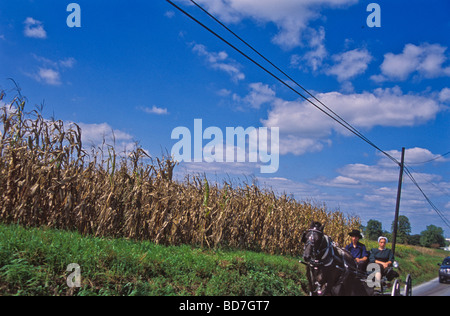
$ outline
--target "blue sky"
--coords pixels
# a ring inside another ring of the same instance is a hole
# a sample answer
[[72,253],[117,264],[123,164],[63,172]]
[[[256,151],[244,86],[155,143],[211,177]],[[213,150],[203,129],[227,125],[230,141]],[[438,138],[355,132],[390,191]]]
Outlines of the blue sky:
[[[100,145],[104,136],[109,140],[113,128],[118,149],[131,149],[136,141],[153,156],[161,156],[161,150],[170,150],[177,141],[171,138],[172,131],[179,126],[194,130],[194,119],[202,119],[204,128],[216,126],[225,132],[226,127],[280,127],[280,165],[277,173],[261,175],[259,165],[254,163],[182,163],[177,170],[178,179],[187,173],[203,172],[213,179],[255,179],[281,193],[293,194],[297,199],[326,203],[329,208],[360,216],[364,224],[370,219],[381,220],[384,229],[389,230],[394,214],[399,168],[362,140],[345,132],[323,114],[175,9],[164,0],[100,1],[77,0],[81,10],[81,28],[69,28],[66,23],[68,1],[0,0],[0,87],[12,98],[15,93],[10,77],[17,82],[31,105],[44,104],[44,116],[80,124],[85,146]],[[206,8],[381,148],[400,160],[401,147],[406,147],[406,161],[417,181],[436,206],[450,219],[450,156],[438,156],[450,152],[450,37],[450,4],[447,0],[373,1],[381,7],[381,28],[371,27],[366,24],[368,0],[197,0]],[[450,237],[450,230],[432,209],[415,186],[405,178],[400,214],[409,216],[414,233],[419,233],[431,224],[444,228]],[[178,0],[178,4],[245,50],[249,51],[186,0]]]

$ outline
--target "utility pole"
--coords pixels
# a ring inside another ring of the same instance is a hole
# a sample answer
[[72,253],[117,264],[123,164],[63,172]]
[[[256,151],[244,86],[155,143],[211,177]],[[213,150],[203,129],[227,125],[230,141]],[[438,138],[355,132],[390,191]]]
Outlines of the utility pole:
[[393,236],[392,247],[393,254],[395,257],[395,252],[397,236],[398,224],[399,213],[401,196],[403,177],[404,169],[405,149],[406,148],[402,148],[402,152],[400,168],[400,172],[398,188],[395,215],[393,232]]

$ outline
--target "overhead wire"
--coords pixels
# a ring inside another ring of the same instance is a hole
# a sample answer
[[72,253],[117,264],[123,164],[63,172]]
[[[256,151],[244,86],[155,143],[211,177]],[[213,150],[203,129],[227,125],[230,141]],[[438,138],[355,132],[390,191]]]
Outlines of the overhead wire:
[[437,160],[446,156],[450,154],[450,150],[449,152],[439,155],[438,155],[432,159],[426,161],[415,163],[409,163],[412,165],[420,165],[429,163]]
[[[343,127],[385,155],[395,163],[400,166],[400,162],[372,142],[360,132],[343,119],[309,92],[294,80],[278,67],[276,66],[260,53],[235,33],[233,32],[215,17],[214,18],[217,22],[235,35],[240,40],[246,43],[246,45],[256,52],[272,65],[300,87],[311,96],[325,107],[331,114],[316,104],[309,98],[305,96],[279,77],[251,57],[222,36],[203,23],[192,15],[170,0],[165,0],[170,4],[198,24],[232,48],[278,81],[292,91]],[[203,9],[201,11],[208,12],[194,1],[193,2],[198,7]],[[213,17],[212,14],[208,13],[209,17]]]
[[[435,184],[429,181],[425,178],[422,178],[423,180],[424,181],[431,185],[437,190],[441,192],[445,195],[450,196],[450,192],[446,190],[444,190]],[[417,174],[419,174],[418,172],[408,165],[412,163],[409,163],[407,166],[405,163],[405,167],[406,167]]]
[[[189,0],[192,3],[220,25],[273,67],[300,88],[313,99],[322,105],[325,109],[322,108],[315,103],[309,98],[305,96],[279,77],[262,65],[229,41],[196,18],[192,15],[170,0],[165,0],[178,10],[218,38],[275,79],[326,115],[343,127],[386,156],[396,164],[401,167],[401,163],[391,155],[376,145],[349,123],[321,101],[290,76],[267,58],[241,37],[234,32],[217,18],[193,0]],[[413,183],[419,190],[432,208],[446,225],[450,228],[450,223],[443,214],[429,198],[417,182],[409,169],[405,166],[404,171]],[[450,153],[449,152],[424,163],[427,163],[438,159]]]
[[431,200],[426,194],[417,182],[411,172],[406,166],[404,169],[404,170],[407,175],[413,183],[419,190],[422,194],[426,200],[441,219],[445,225],[446,224],[450,229],[450,222],[445,216],[439,209]]
[[194,0],[189,0],[191,2],[220,25],[228,31],[240,41],[258,55],[277,70],[290,80],[310,96],[328,110],[340,120],[344,124],[356,134],[357,134],[372,144],[374,144],[362,134],[355,128],[351,125],[344,119],[327,106],[315,96],[311,93],[294,79],[279,67],[272,62],[245,40],[233,31],[212,14],[205,9]]
[[294,79],[279,67],[272,62],[245,40],[233,31],[212,14],[205,9],[194,0],[189,0],[191,2],[220,25],[228,31],[240,41],[263,59],[286,77],[305,92],[311,97],[334,115],[338,119],[341,121],[342,125],[352,132],[354,134],[378,150],[383,153],[396,163],[401,164],[391,156],[382,150],[360,132],[344,119],[311,93]]

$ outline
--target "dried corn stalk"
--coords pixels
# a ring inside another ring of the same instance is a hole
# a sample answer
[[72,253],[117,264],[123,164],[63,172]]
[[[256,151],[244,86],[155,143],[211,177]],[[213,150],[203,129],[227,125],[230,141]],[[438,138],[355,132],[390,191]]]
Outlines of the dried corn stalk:
[[326,232],[341,244],[347,241],[347,232],[361,224],[358,217],[346,218],[343,213],[327,211],[325,206],[318,206],[308,202],[300,202],[286,195],[276,196],[274,192],[251,185],[212,184],[200,176],[189,176],[182,182],[173,181],[173,170],[176,164],[171,158],[164,157],[150,163],[143,163],[148,157],[140,147],[126,157],[119,157],[112,146],[108,146],[108,158],[98,151],[89,156],[82,146],[80,128],[74,124],[68,127],[61,121],[47,121],[36,111],[24,113],[25,102],[19,96],[0,112],[0,221],[6,223],[17,223],[30,226],[46,226],[61,229],[76,230],[84,234],[149,240],[164,244],[194,244],[212,247],[227,246],[275,253],[301,255],[302,247],[299,241],[303,232],[312,220],[326,222]]

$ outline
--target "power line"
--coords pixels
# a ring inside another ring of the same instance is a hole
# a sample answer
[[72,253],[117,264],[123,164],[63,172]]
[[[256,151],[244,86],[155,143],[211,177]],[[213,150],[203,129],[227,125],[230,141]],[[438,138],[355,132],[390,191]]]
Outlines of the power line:
[[412,165],[417,165],[426,164],[432,162],[436,160],[444,157],[450,154],[450,151],[446,153],[441,155],[438,155],[434,158],[423,162],[413,163],[409,163]]
[[450,222],[448,221],[444,215],[429,198],[422,189],[417,182],[408,168],[405,167],[405,172],[411,180],[415,186],[416,186],[433,209],[438,215],[444,223],[445,224],[450,228]]
[[[450,196],[450,191],[449,193],[446,189],[445,191],[441,188],[435,184],[429,181],[425,178],[422,178],[423,180],[424,181],[431,185],[436,189],[444,194],[448,196]],[[419,172],[418,172],[411,167],[408,168],[417,174],[419,174]]]
[[364,138],[368,142],[372,143],[355,128],[349,124],[349,123],[318,99],[300,84],[280,68],[267,58],[244,39],[238,35],[223,23],[217,18],[205,9],[194,0],[190,0],[191,2],[220,25],[228,31],[240,41],[258,55],[294,83],[311,97],[318,102],[328,110],[339,119],[343,123],[347,126],[355,133]]
[[[217,33],[186,11],[174,3],[170,0],[165,0],[170,4],[198,24],[232,48],[271,76],[305,100],[346,129],[385,155],[399,166],[400,162],[377,146],[355,128],[339,116],[300,85],[296,83],[300,87],[332,113],[330,114],[294,88],[248,55]],[[233,33],[236,37],[242,41],[260,56],[261,56],[278,70],[294,82],[297,82],[276,66],[240,37],[233,32],[227,27],[225,28]],[[215,20],[221,25],[225,27],[224,24],[214,17]],[[193,1],[200,9],[202,7]],[[202,8],[203,12],[207,12],[206,10]],[[211,17],[213,17],[210,13],[207,14]]]
[[[254,48],[254,47],[244,40],[205,9],[198,4],[194,0],[190,0],[192,3],[213,19],[253,51],[304,91],[311,97],[333,114],[331,114],[323,109],[272,72],[263,66],[223,37],[183,9],[170,0],[165,0],[170,4],[198,24],[253,63],[281,83],[329,117],[349,131],[382,153],[398,165],[401,166],[400,162],[388,153],[377,146],[354,127],[318,99],[306,89],[277,66]],[[405,167],[405,172],[411,180],[416,186],[433,209],[439,216],[444,223],[450,228],[450,223],[441,212],[428,197],[412,175],[408,168]],[[450,153],[450,152],[440,156],[442,157]],[[430,161],[438,159],[438,157]]]

